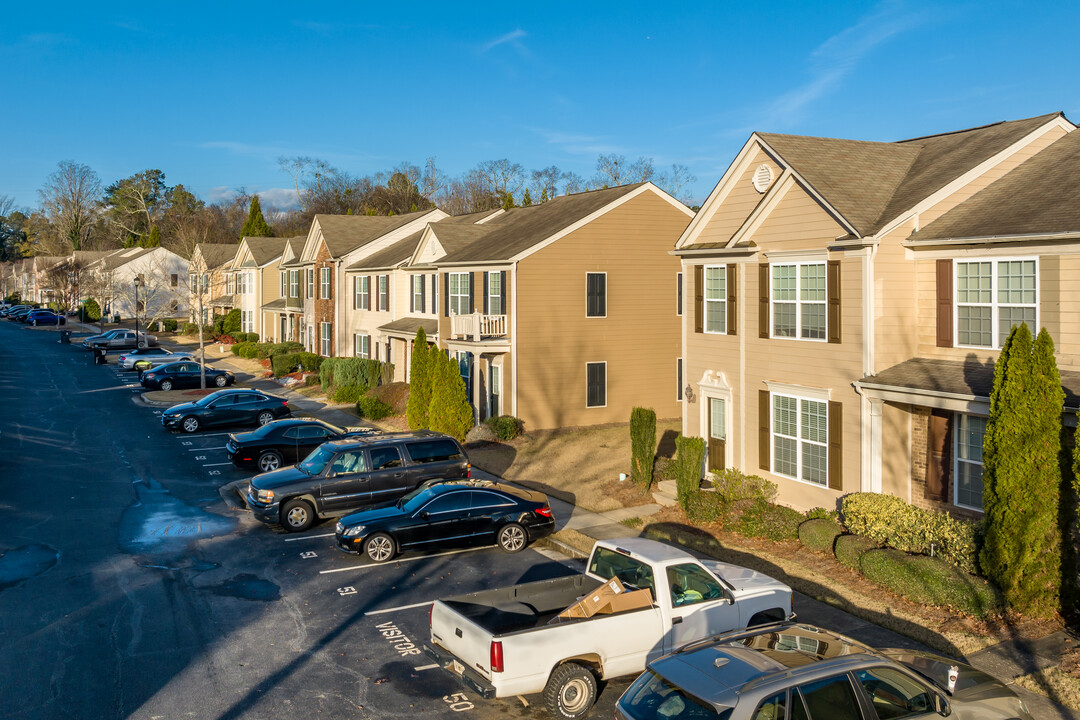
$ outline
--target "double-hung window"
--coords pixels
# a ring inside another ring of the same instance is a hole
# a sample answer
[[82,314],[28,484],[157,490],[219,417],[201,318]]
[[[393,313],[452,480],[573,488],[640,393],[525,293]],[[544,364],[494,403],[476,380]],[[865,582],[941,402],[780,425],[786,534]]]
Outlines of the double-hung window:
[[319,268],[320,290],[320,299],[331,299],[331,268],[327,267]]
[[586,407],[606,407],[606,362],[593,362],[586,364],[586,374],[587,388]]
[[607,277],[606,273],[586,273],[587,282],[586,293],[586,317],[606,317],[606,281]]
[[310,298],[314,298],[314,268],[306,268],[306,297]]
[[471,273],[464,272],[462,273],[448,273],[449,294],[448,301],[450,314],[467,315],[470,311],[470,305],[471,289],[470,285]]
[[356,357],[365,358],[370,358],[370,352],[371,348],[370,343],[370,335],[362,334],[356,334],[354,337],[354,353]]
[[411,275],[412,306],[414,312],[424,312],[425,301],[424,292],[424,275]]
[[824,486],[828,486],[828,402],[782,394],[772,393],[772,473]]
[[955,464],[954,503],[962,507],[979,510],[983,510],[983,445],[987,421],[985,417],[957,413],[954,417],[955,439]]
[[236,293],[235,286],[235,276],[231,273],[226,276],[226,294],[230,295]]
[[827,305],[826,262],[805,262],[799,263],[771,264],[770,268],[771,282],[772,337],[825,341],[827,326]]
[[1026,322],[1033,333],[1037,332],[1038,266],[1036,258],[1009,258],[1003,259],[956,262],[956,311],[957,345],[1000,348],[1003,344],[1013,326]]
[[282,298],[288,297],[288,275],[287,271],[281,271],[280,276],[280,293]]
[[488,297],[488,314],[493,315],[501,315],[505,314],[505,308],[503,307],[502,294],[502,272],[487,272],[488,286],[486,290]]
[[323,321],[320,325],[320,354],[325,357],[329,357],[331,354],[331,324]]
[[298,270],[289,270],[289,291],[288,296],[292,298],[299,298],[299,287]]
[[379,275],[377,280],[378,284],[378,310],[383,311],[389,311],[389,275]]
[[723,265],[704,267],[704,297],[705,315],[704,332],[723,334],[727,332],[727,268]]

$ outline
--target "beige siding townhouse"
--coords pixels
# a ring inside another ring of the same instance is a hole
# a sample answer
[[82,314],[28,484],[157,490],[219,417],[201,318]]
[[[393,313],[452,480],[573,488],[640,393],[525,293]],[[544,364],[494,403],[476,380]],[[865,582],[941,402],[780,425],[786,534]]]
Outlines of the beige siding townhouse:
[[430,223],[408,266],[414,276],[434,278],[438,344],[458,360],[478,420],[503,413],[518,416],[532,429],[628,422],[632,406],[652,407],[661,418],[676,417],[679,412],[677,370],[679,335],[677,278],[679,263],[666,252],[692,216],[691,211],[649,182],[559,197],[540,205],[509,210],[479,224]]
[[280,266],[281,258],[290,238],[255,237],[243,237],[226,273],[233,276],[235,289],[235,307],[241,310],[241,332],[258,334],[261,340],[272,336],[275,327],[265,327],[263,306],[267,303],[281,299],[282,286]]
[[732,467],[777,482],[780,501],[799,508],[834,507],[841,495],[856,491],[888,492],[920,505],[973,515],[981,510],[981,449],[994,359],[1011,325],[1022,321],[1051,330],[1071,402],[1075,407],[1080,376],[1068,371],[1080,363],[1080,298],[1064,280],[1080,259],[1080,213],[1066,209],[1064,187],[1075,194],[1075,153],[1080,136],[1062,115],[1054,114],[899,142],[869,142],[754,133],[675,246],[681,261],[687,303],[683,317],[684,434],[706,438],[709,469]]
[[190,262],[191,268],[188,285],[190,294],[189,303],[191,321],[206,324],[212,322],[214,317],[232,308],[234,291],[227,279],[227,269],[231,265],[240,244],[200,243],[196,247]]
[[272,339],[277,342],[303,342],[304,300],[304,269],[300,264],[300,258],[307,236],[300,236],[287,239],[277,266],[277,271],[279,275],[280,297],[273,299],[266,297],[262,307],[264,314],[264,327],[267,340]]

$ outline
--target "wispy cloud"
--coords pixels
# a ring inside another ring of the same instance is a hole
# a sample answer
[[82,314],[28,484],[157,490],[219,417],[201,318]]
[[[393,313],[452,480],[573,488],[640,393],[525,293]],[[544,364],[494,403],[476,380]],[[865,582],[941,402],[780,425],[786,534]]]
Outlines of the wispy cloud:
[[[268,209],[286,210],[296,208],[299,204],[295,188],[268,188],[260,190],[254,190],[245,187],[246,192],[252,192],[259,196],[261,203]],[[228,186],[216,186],[209,189],[206,194],[209,202],[214,203],[226,202],[237,196],[239,189]]]
[[512,31],[481,45],[478,50],[481,54],[486,53],[501,45],[508,44],[523,56],[528,56],[528,49],[520,39],[527,37],[527,33],[519,27]]
[[232,141],[205,141],[196,145],[199,149],[221,151],[234,155],[259,159],[275,165],[280,157],[306,156],[322,159],[334,165],[348,169],[377,160],[376,156],[325,151],[315,148],[305,148],[293,146],[283,143],[271,143],[261,144]]
[[528,130],[537,134],[546,142],[557,147],[567,154],[591,156],[606,153],[624,153],[625,149],[606,141],[601,137],[575,133],[569,133],[558,131],[552,131],[540,128],[530,127]]

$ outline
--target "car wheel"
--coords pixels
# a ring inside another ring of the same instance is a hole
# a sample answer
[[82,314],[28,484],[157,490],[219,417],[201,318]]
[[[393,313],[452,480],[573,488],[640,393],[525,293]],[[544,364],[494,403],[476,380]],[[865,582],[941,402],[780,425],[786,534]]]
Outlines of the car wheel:
[[283,460],[281,455],[275,451],[267,451],[258,457],[257,465],[261,472],[270,472],[280,468]]
[[559,666],[553,671],[543,692],[543,697],[548,710],[553,716],[567,720],[575,720],[584,716],[595,702],[597,691],[596,678],[589,669],[576,663],[569,662]]
[[181,426],[184,431],[188,433],[194,433],[200,428],[200,421],[195,417],[190,416],[182,419]]
[[262,426],[267,424],[273,420],[274,418],[273,414],[268,410],[264,410],[259,413],[257,417],[257,421],[258,425]]
[[171,380],[163,380],[160,384],[160,390],[165,391],[169,391],[173,389],[173,384]]
[[366,554],[373,562],[380,563],[390,560],[396,552],[396,545],[392,537],[384,533],[377,533],[369,538],[366,542],[364,548]]
[[516,553],[521,551],[527,545],[528,539],[525,529],[520,525],[516,523],[511,523],[504,526],[498,533],[498,545],[505,553]]
[[227,383],[227,377],[224,375],[220,375],[215,378],[215,385],[218,387],[225,387]]
[[306,530],[313,524],[315,517],[313,508],[307,501],[299,499],[294,499],[287,502],[282,506],[281,513],[281,523],[286,530],[290,532],[300,532]]

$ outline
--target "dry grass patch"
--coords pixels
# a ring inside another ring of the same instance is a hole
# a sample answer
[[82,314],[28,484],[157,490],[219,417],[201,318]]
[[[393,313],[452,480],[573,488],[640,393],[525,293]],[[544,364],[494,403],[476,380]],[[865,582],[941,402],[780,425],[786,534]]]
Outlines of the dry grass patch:
[[[630,473],[630,433],[628,424],[619,425],[532,432],[507,443],[489,443],[468,447],[469,456],[475,466],[506,479],[546,493],[595,512],[603,512],[652,502],[651,493],[643,493],[630,480],[618,482],[619,473]],[[658,453],[674,444],[667,440],[680,430],[678,421],[657,422]]]
[[1015,684],[1033,692],[1045,695],[1060,704],[1076,710],[1080,710],[1080,650],[1072,650],[1064,656],[1060,665],[1041,671],[1023,676],[1016,680]]

